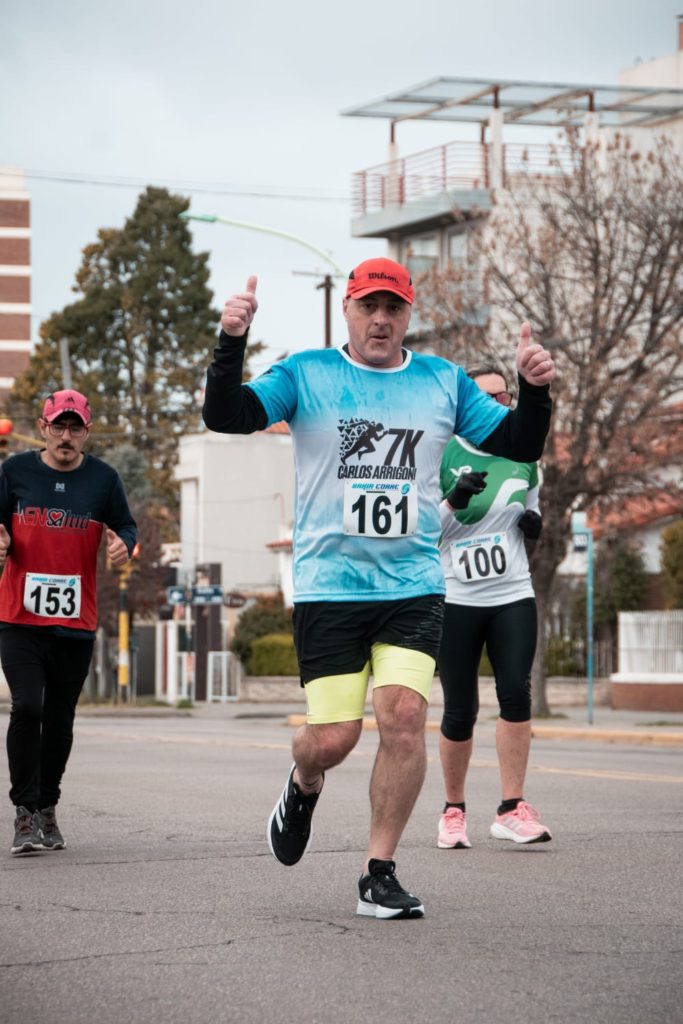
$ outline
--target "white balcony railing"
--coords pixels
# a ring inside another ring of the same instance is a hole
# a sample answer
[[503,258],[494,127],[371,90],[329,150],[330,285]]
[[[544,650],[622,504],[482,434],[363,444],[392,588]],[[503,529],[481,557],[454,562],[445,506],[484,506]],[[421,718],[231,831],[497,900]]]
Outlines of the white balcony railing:
[[[362,216],[394,206],[402,206],[457,189],[489,189],[489,144],[473,142],[452,142],[355,173],[352,184],[353,216]],[[547,177],[573,171],[572,149],[567,145],[519,144],[506,144],[503,148],[503,183],[511,186],[517,176]]]

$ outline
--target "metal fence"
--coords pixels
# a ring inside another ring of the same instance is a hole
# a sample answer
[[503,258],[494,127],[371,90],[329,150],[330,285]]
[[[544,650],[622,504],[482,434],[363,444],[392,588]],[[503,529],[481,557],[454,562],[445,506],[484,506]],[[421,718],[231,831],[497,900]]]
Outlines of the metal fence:
[[231,653],[227,651],[209,651],[208,655],[207,670],[207,702],[229,702],[238,700],[238,674],[239,670],[238,663]]
[[683,677],[683,610],[652,612],[619,612],[618,620],[619,673],[626,675],[646,675],[659,674]]

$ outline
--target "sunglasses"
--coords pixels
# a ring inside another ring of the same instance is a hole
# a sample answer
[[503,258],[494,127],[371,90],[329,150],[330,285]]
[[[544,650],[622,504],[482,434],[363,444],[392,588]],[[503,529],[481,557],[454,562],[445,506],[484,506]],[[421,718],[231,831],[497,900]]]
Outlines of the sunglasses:
[[49,433],[54,437],[62,437],[67,430],[72,438],[79,438],[84,437],[87,431],[87,427],[83,424],[53,423],[47,423],[46,426]]
[[509,407],[512,402],[512,396],[511,392],[505,390],[497,393],[492,393],[488,392],[489,396],[504,406]]

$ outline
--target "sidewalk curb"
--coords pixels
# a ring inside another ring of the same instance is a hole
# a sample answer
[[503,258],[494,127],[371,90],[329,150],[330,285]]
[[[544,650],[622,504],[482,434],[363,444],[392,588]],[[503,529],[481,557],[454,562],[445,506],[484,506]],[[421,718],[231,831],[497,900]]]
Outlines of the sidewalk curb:
[[[633,730],[596,728],[588,725],[581,728],[532,724],[532,738],[547,739],[570,740],[587,742],[616,743],[646,746],[683,746],[683,732],[637,732]],[[299,726],[306,723],[306,716],[302,714],[292,714],[287,717],[287,725],[292,726]],[[364,717],[363,722],[363,730],[374,731],[378,728],[374,717]],[[441,723],[434,721],[428,721],[425,728],[429,731],[438,731]]]

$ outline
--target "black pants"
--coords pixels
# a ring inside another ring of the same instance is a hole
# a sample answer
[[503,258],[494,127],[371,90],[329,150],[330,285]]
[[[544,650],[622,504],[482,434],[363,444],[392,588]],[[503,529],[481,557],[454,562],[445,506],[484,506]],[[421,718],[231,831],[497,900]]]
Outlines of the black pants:
[[531,718],[531,698],[530,675],[536,647],[537,631],[537,617],[535,599],[530,596],[508,604],[491,607],[481,607],[446,604],[442,639],[438,662],[439,673],[444,693],[444,711],[441,728],[443,734],[448,740],[465,741],[472,736],[479,708],[478,689],[478,672],[484,643],[493,669],[501,719],[511,722],[525,722]]
[[34,810],[57,804],[60,796],[60,784],[72,746],[74,714],[80,693],[88,673],[94,641],[58,636],[43,630],[17,627],[8,627],[0,631],[0,657],[4,674],[11,693],[12,703],[7,736],[7,749],[11,786],[9,794],[12,804]]

